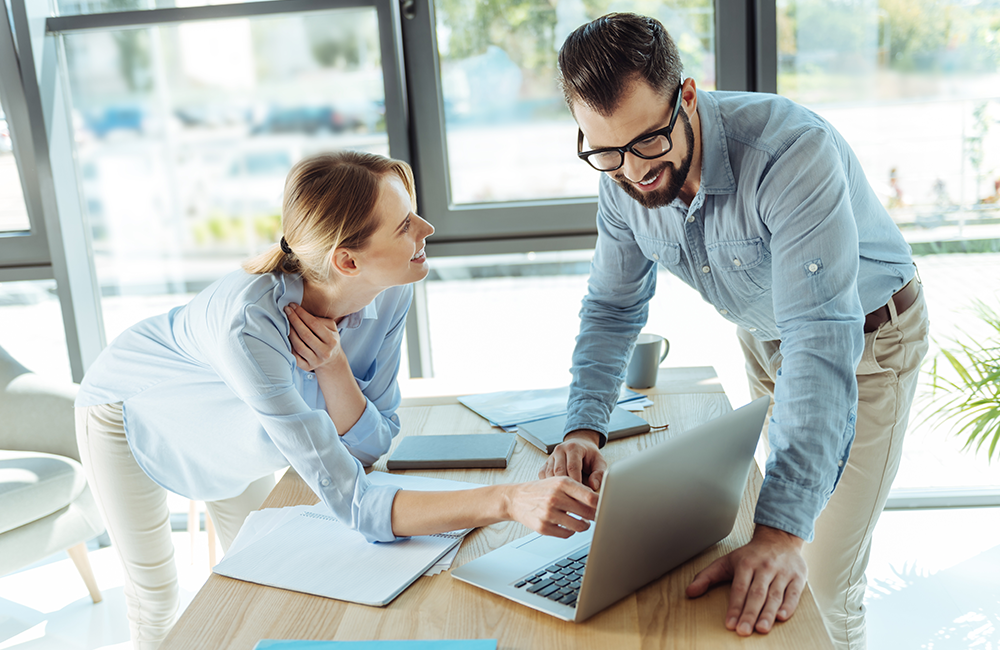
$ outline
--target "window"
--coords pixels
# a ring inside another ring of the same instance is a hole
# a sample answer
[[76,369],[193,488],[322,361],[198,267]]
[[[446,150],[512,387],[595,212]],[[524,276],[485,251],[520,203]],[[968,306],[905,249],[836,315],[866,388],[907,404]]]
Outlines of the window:
[[31,371],[59,380],[71,381],[70,366],[65,335],[63,328],[60,305],[54,280],[0,282],[0,347]]
[[[27,100],[20,81],[20,68],[10,22],[5,13],[0,23],[0,275],[0,279],[22,280],[52,277],[47,269],[50,260],[38,189],[37,168]],[[26,272],[22,267],[33,267]]]
[[522,241],[501,252],[570,248],[580,245],[565,238],[596,233],[593,219],[599,175],[575,157],[576,125],[566,106],[557,82],[557,53],[567,35],[584,23],[610,11],[637,11],[657,17],[667,27],[681,51],[686,73],[705,89],[715,88],[715,10],[709,0],[682,0],[651,5],[595,3],[567,0],[556,4],[529,0],[512,3],[436,0],[426,12],[419,6],[414,20],[404,21],[411,85],[427,96],[414,100],[421,208],[439,230],[430,243],[432,254],[449,242],[510,238],[563,237],[561,244]]
[[280,238],[281,196],[286,173],[297,160],[314,153],[349,148],[389,155],[379,22],[373,6],[304,14],[276,15],[64,34],[65,68],[71,91],[78,180],[90,229],[108,341],[140,318],[169,310]]
[[[872,186],[914,250],[931,315],[933,344],[931,355],[961,328],[971,332],[976,327],[968,309],[976,297],[993,303],[1000,297],[1000,259],[997,246],[1000,226],[1000,99],[996,94],[1000,70],[1000,8],[995,4],[927,0],[856,3],[779,0],[777,4],[778,92],[814,109],[838,128],[853,147]],[[943,431],[920,426],[920,407],[927,402],[927,385],[918,388],[903,458],[895,488],[983,487],[1000,483],[983,458],[960,452],[960,442]]]
[[30,230],[30,224],[21,187],[21,180],[14,154],[10,127],[7,122],[5,113],[0,108],[0,234],[22,232]]

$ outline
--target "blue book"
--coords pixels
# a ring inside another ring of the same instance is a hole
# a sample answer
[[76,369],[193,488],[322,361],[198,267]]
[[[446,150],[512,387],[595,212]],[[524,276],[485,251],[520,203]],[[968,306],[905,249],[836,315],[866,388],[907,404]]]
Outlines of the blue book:
[[302,640],[262,640],[257,643],[254,650],[497,650],[497,639],[473,639],[471,640],[384,640],[362,641],[324,641]]

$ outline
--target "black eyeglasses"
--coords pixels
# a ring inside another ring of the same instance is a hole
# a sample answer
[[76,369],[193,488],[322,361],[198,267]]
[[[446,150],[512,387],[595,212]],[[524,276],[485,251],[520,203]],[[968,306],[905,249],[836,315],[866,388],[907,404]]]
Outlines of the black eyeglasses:
[[677,91],[677,97],[671,118],[667,127],[641,135],[623,147],[612,147],[585,151],[581,151],[584,137],[582,130],[578,129],[578,157],[587,162],[590,166],[599,171],[606,172],[615,171],[623,166],[625,153],[629,152],[640,158],[649,160],[664,156],[672,150],[672,140],[671,133],[675,125],[680,110],[683,85],[683,79]]

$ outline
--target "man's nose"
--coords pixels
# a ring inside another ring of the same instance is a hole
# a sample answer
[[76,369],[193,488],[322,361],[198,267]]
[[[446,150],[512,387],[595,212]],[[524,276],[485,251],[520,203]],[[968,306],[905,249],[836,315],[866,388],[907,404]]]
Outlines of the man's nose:
[[624,153],[624,164],[622,169],[627,179],[634,182],[638,182],[642,180],[648,172],[649,168],[649,161],[643,159],[629,152]]

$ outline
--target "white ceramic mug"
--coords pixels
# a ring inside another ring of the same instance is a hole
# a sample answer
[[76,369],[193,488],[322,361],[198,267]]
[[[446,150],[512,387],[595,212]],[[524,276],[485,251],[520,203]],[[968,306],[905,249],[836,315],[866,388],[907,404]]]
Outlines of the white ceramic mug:
[[652,388],[656,383],[658,368],[659,364],[665,359],[669,351],[669,341],[661,336],[649,333],[641,333],[638,337],[626,371],[626,385],[632,388]]

